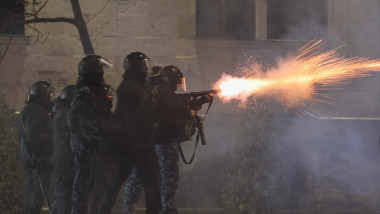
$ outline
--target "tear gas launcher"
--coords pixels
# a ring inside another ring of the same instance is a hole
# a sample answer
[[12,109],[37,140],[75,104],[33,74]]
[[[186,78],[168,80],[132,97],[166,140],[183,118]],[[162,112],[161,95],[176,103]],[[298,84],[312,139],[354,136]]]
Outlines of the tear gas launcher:
[[[213,90],[209,90],[194,92],[184,93],[178,94],[185,102],[190,108],[196,112],[195,119],[195,126],[198,130],[197,139],[197,142],[200,137],[202,145],[206,145],[205,135],[204,137],[203,121],[207,115],[208,112],[212,104],[213,100],[213,95],[214,95],[222,91],[219,89],[211,89]],[[204,103],[209,103],[205,116],[203,118],[197,114],[197,111],[201,109],[203,104],[206,104]]]
[[[178,94],[185,102],[190,108],[190,109],[195,111],[194,126],[197,129],[196,140],[194,151],[192,156],[190,160],[188,162],[186,159],[184,155],[180,144],[178,144],[178,145],[180,152],[181,157],[184,163],[189,164],[191,164],[194,158],[195,154],[196,148],[200,139],[202,145],[206,145],[206,140],[205,138],[203,122],[206,117],[209,110],[213,102],[213,96],[222,91],[219,89],[212,89],[214,90],[209,90],[194,92],[184,93]],[[198,116],[197,111],[201,109],[202,105],[206,103],[209,103],[207,110],[204,117]]]
[[208,90],[195,92],[183,93],[178,94],[181,98],[188,102],[202,98],[206,96],[212,96],[216,94],[221,92],[221,89],[211,89],[213,90]]

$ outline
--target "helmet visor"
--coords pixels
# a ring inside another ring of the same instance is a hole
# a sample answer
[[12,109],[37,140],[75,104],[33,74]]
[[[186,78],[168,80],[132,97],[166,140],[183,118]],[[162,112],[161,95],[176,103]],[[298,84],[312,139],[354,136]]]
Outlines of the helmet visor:
[[114,65],[114,63],[110,60],[107,59],[103,57],[101,57],[100,60],[100,64],[101,64],[103,68],[110,67],[111,69]]
[[153,71],[149,58],[148,58],[144,59],[144,61],[145,63],[147,76],[150,77],[152,74],[153,76]]
[[100,57],[98,65],[96,69],[97,69],[97,72],[93,74],[95,74],[98,78],[98,74],[102,74],[100,75],[103,76],[104,72],[111,71],[109,70],[113,67],[114,63],[111,61],[105,58],[101,57]]
[[186,82],[185,77],[182,77],[178,79],[177,82],[177,91],[180,92],[186,92]]
[[59,91],[57,87],[52,84],[50,84],[50,85],[47,89],[47,93],[50,101],[52,101],[57,98],[59,94],[58,91]]

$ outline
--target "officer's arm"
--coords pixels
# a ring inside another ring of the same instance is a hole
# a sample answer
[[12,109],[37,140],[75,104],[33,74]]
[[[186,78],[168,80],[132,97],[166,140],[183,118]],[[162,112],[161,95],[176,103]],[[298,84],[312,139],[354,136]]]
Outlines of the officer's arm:
[[40,158],[44,158],[47,156],[49,156],[52,151],[53,139],[52,132],[51,121],[47,113],[41,108],[37,108],[25,114],[23,127],[25,130],[25,146],[29,147],[31,152],[34,159]]
[[76,94],[74,96],[71,108],[67,115],[67,119],[70,132],[86,141],[102,141],[104,136],[103,135],[103,130],[99,121],[95,100],[90,89],[88,88],[83,88],[76,91]]
[[162,86],[157,89],[158,93],[158,98],[164,105],[168,110],[179,115],[187,117],[191,117],[191,114],[189,108],[186,104],[184,100],[179,97],[171,88],[166,86]]
[[193,100],[192,101],[190,104],[190,108],[196,111],[200,111],[198,110],[202,109],[203,104],[207,103],[211,103],[213,100],[213,94],[208,94],[204,95],[200,97]]
[[130,85],[123,81],[119,86],[117,90],[117,107],[116,111],[119,113],[123,112],[121,113],[128,115],[132,113],[136,110],[134,107],[133,103],[136,99],[134,95],[136,94],[130,92],[136,90],[130,86]]

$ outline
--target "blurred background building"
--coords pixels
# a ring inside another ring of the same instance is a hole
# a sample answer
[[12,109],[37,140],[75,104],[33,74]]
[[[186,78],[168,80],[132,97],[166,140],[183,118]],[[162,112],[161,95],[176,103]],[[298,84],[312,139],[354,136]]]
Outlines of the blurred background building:
[[[223,73],[234,73],[238,65],[243,64],[251,57],[270,64],[296,50],[314,38],[325,40],[328,46],[334,48],[342,46],[338,51],[349,57],[359,56],[373,58],[380,58],[380,0],[374,0],[80,0],[81,9],[96,53],[101,55],[115,62],[115,67],[104,75],[107,82],[116,88],[121,81],[123,71],[122,62],[125,56],[132,51],[140,51],[146,53],[151,59],[153,65],[167,65],[172,64],[178,66],[185,74],[189,91],[210,89]],[[1,0],[0,10],[5,12],[0,14],[0,93],[5,95],[8,104],[16,110],[20,110],[24,104],[29,88],[34,81],[41,80],[49,80],[59,88],[76,82],[77,74],[77,64],[84,55],[77,30],[73,25],[61,22],[6,26],[13,14],[32,12],[32,5],[25,6],[17,1]],[[226,105],[216,101],[213,107],[211,115],[205,125],[209,144],[200,149],[195,165],[181,167],[183,171],[178,197],[180,207],[193,207],[222,208],[224,203],[221,195],[226,164],[232,145],[228,143],[236,134],[234,127],[240,122],[236,117],[240,112],[235,103]],[[326,116],[380,117],[379,86],[380,76],[376,74],[370,77],[355,81],[343,91],[336,92],[337,105],[323,108],[331,114]],[[69,0],[49,0],[38,17],[72,17],[73,13]],[[374,194],[380,199],[380,190]]]

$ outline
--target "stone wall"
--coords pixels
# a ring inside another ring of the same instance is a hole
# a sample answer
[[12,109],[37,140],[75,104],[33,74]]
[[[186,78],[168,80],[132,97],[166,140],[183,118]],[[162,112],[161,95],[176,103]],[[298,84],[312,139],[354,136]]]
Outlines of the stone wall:
[[[25,73],[24,66],[25,59],[26,53],[26,41],[24,37],[17,36],[13,36],[12,38],[8,35],[0,35],[0,54],[3,55],[9,43],[8,49],[0,65],[0,95],[5,95],[6,101],[8,105],[12,108],[22,105],[25,101],[27,95],[27,91],[21,86],[21,79]],[[9,44],[10,38],[11,40]]]
[[350,56],[359,56],[377,58],[380,54],[380,17],[379,0],[329,0],[328,3],[329,16],[328,23],[329,40],[333,42],[336,45],[345,45],[346,53]]
[[[205,61],[207,57],[216,58],[219,53],[206,56],[204,52],[205,42],[201,43],[201,48],[197,50],[195,30],[196,0],[81,0],[80,2],[85,19],[89,20],[88,27],[96,53],[109,58],[114,61],[116,66],[111,72],[106,74],[107,81],[117,88],[122,72],[122,60],[129,52],[139,50],[150,56],[154,65],[161,65],[174,64],[181,68],[188,77],[190,89],[206,87],[202,84],[197,84],[203,75],[200,73],[215,73],[206,68],[199,68],[197,55],[202,52],[201,61]],[[22,89],[15,93],[17,98],[8,96],[12,107],[18,109],[22,107],[26,89],[35,81],[41,79],[48,79],[60,87],[75,82],[78,61],[84,56],[77,30],[73,25],[65,23],[41,23],[30,25],[49,35],[40,37],[41,42],[35,42],[36,32],[30,27],[26,26],[26,34],[28,43],[23,53],[28,57],[16,66],[24,65],[22,71],[18,72],[20,84]],[[336,46],[345,44],[344,50],[348,55],[376,57],[380,54],[379,1],[375,0],[328,0],[328,41]],[[224,63],[231,62],[230,66],[234,67],[234,58],[241,58],[243,52],[250,49],[257,54],[265,57],[272,55],[271,51],[278,52],[271,41],[262,44],[269,44],[262,53],[262,45],[257,49],[253,43],[240,43],[234,47],[233,55],[217,59],[216,63],[220,62]],[[60,16],[73,17],[71,6],[69,0],[51,0],[40,13],[40,17],[56,17]],[[7,57],[4,63],[12,63],[20,60]],[[225,42],[221,41],[217,50],[222,50]],[[265,40],[264,31],[260,30],[260,38]],[[262,6],[266,4],[261,0],[256,0]],[[257,15],[265,17],[266,13],[258,13]],[[26,11],[31,12],[31,6]],[[263,23],[257,26],[261,29]],[[0,67],[2,71],[7,69]]]
[[[192,73],[197,74],[197,65],[195,43],[195,0],[91,0],[81,0],[80,3],[85,20],[89,20],[87,25],[96,54],[99,54],[115,62],[115,67],[105,75],[106,81],[116,88],[120,82],[123,70],[122,61],[127,54],[133,51],[140,51],[146,53],[151,59],[153,65],[166,65],[173,64],[178,66],[185,74]],[[34,82],[38,80],[49,80],[60,88],[75,82],[77,75],[77,64],[84,55],[77,30],[73,25],[66,23],[41,23],[32,25],[44,34],[49,33],[45,41],[26,46],[26,55],[24,66],[25,73],[20,77],[24,90]],[[70,1],[51,0],[41,12],[39,17],[73,17]],[[36,31],[26,26],[26,34],[31,40],[36,39]],[[15,108],[20,109],[23,103],[15,102]],[[32,8],[28,7],[27,11],[31,12]],[[45,40],[44,35],[39,40]]]

